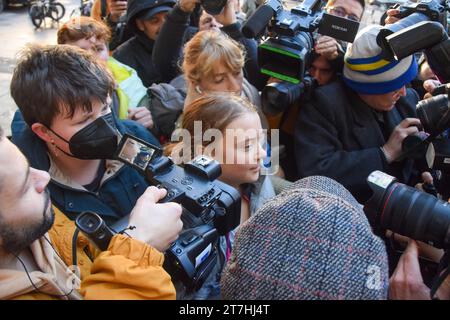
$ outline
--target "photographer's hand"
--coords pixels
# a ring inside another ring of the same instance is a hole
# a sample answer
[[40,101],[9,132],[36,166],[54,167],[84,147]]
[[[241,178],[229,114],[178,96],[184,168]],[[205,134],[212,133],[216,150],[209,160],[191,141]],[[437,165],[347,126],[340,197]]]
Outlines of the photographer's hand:
[[181,217],[182,209],[180,205],[172,202],[159,204],[157,202],[163,198],[168,192],[164,189],[159,189],[151,185],[137,201],[135,206],[130,215],[129,226],[136,226],[131,230],[126,231],[132,237],[148,244],[161,252],[165,251],[178,237],[178,235],[182,229],[183,224],[180,218]]
[[415,118],[405,118],[401,123],[397,125],[384,146],[382,147],[387,159],[388,163],[392,162],[401,155],[402,151],[402,143],[404,139],[408,136],[418,132],[418,128],[421,124],[419,119]]
[[151,129],[154,125],[152,117],[150,111],[145,107],[137,107],[133,109],[128,109],[128,119],[133,120],[139,123],[145,127],[149,129]]
[[194,10],[197,3],[200,3],[200,0],[179,0],[178,5],[182,11],[183,11],[186,13],[192,13]]
[[316,44],[314,48],[315,52],[323,56],[328,60],[333,60],[337,58],[339,54],[339,50],[343,50],[337,41],[337,40],[328,36],[320,35],[317,40]]
[[432,79],[427,79],[429,80],[425,80],[423,84],[423,88],[428,92],[424,95],[424,99],[428,99],[428,98],[432,97],[432,94],[435,88],[441,85],[440,81]]
[[430,290],[424,283],[420,270],[419,259],[419,252],[417,244],[414,240],[411,239],[406,249],[400,258],[396,268],[390,280],[389,293],[389,298],[395,300],[430,300]]
[[388,9],[386,13],[387,15],[387,16],[384,22],[385,22],[385,25],[392,24],[396,22],[401,19],[394,16],[400,13],[400,10],[398,9]]
[[224,26],[227,26],[237,22],[237,17],[236,19],[235,4],[235,0],[228,0],[227,3],[222,11],[219,15],[214,15],[215,20]]
[[115,0],[107,0],[107,5],[110,11],[110,20],[113,22],[118,22],[120,17],[127,12],[127,1]]

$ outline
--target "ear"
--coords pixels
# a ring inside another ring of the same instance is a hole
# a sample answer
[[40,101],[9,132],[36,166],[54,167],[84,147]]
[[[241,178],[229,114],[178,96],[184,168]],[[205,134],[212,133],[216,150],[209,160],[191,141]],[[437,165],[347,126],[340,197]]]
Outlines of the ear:
[[145,27],[143,21],[140,19],[136,19],[135,22],[138,29],[143,32],[144,30],[145,32]]
[[32,131],[41,139],[46,142],[51,143],[54,139],[50,132],[46,126],[40,123],[33,123],[31,127]]

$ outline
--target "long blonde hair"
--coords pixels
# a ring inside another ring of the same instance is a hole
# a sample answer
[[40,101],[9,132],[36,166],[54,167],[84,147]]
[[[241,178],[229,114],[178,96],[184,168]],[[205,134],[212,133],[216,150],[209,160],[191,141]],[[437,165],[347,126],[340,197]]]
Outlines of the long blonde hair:
[[213,71],[215,66],[221,63],[227,68],[233,72],[240,72],[244,66],[245,60],[245,49],[238,43],[222,32],[209,30],[199,32],[187,43],[184,49],[184,58],[182,64],[182,69],[185,75],[187,82],[188,90],[192,90],[191,86],[191,82],[199,82],[201,78],[210,75]]

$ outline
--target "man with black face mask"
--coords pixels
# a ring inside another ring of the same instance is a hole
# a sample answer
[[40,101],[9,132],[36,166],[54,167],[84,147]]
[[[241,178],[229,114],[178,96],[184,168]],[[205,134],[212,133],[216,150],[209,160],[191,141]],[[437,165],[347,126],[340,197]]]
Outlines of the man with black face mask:
[[121,135],[127,132],[158,146],[156,139],[142,126],[129,120],[119,121],[111,114],[109,97],[113,89],[114,81],[109,72],[91,55],[85,51],[72,46],[61,45],[59,46],[31,46],[23,51],[16,68],[11,83],[11,93],[20,110],[16,114],[12,124],[12,139],[29,160],[31,166],[37,169],[48,171],[51,177],[49,188],[53,204],[66,214],[70,220],[74,220],[79,213],[88,210],[96,212],[109,224],[130,213],[136,202],[148,186],[147,181],[133,169],[111,159]]
[[139,199],[131,214],[129,224],[137,227],[132,230],[128,230],[126,235],[118,234],[113,237],[107,249],[100,254],[87,244],[87,239],[80,235],[80,240],[84,243],[83,250],[77,250],[76,259],[80,268],[66,267],[73,264],[72,253],[68,254],[66,248],[65,230],[70,221],[56,208],[52,206],[47,188],[50,178],[47,172],[32,168],[24,156],[3,134],[0,126],[0,299],[175,299],[175,290],[169,275],[162,268],[164,258],[161,252],[167,248],[167,244],[176,239],[182,227],[181,216],[181,206],[174,203],[156,204],[158,200],[166,194],[165,190],[149,187]]

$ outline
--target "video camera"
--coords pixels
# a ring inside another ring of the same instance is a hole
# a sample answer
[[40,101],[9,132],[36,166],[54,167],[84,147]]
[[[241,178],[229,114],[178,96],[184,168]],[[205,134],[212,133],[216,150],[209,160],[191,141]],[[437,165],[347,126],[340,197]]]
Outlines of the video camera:
[[[263,100],[263,110],[270,113],[283,111],[299,97],[309,85],[299,86],[304,79],[305,72],[311,63],[311,57],[314,45],[314,38],[312,33],[317,30],[318,33],[348,42],[353,42],[359,27],[359,23],[354,21],[322,12],[323,1],[319,0],[306,0],[289,11],[284,10],[280,0],[268,0],[260,6],[242,27],[242,33],[248,38],[256,38],[267,28],[271,36],[264,40],[258,47],[258,57],[261,73],[287,82],[283,88],[290,87],[287,101],[282,105],[276,104],[276,100],[281,100],[273,94],[281,85],[275,85],[270,88],[264,88],[263,93],[270,101]],[[272,94],[264,94],[264,90],[271,90]]]
[[450,253],[450,202],[440,200],[429,194],[397,182],[395,178],[381,171],[374,171],[369,176],[367,180],[369,185],[373,192],[372,197],[364,204],[364,211],[371,225],[376,233],[382,236],[386,230],[390,230],[395,233],[429,244],[437,248],[444,249],[445,253],[436,274],[438,275],[434,283],[430,294],[432,298],[442,281],[449,275]]
[[[150,184],[167,189],[167,195],[159,202],[176,202],[182,205],[183,210],[181,218],[185,229],[165,253],[165,260],[164,267],[174,279],[182,282],[188,291],[194,291],[201,287],[217,262],[219,236],[224,235],[238,226],[240,222],[240,207],[241,201],[239,192],[234,188],[218,180],[221,173],[221,168],[218,162],[202,155],[185,164],[184,168],[175,165],[171,159],[162,155],[162,149],[130,135],[125,134],[122,138],[118,147],[115,158],[137,170],[146,177]],[[104,248],[114,234],[127,228],[129,221],[128,215],[111,226],[107,226],[90,212],[79,216],[77,220],[80,229],[100,248]]]

